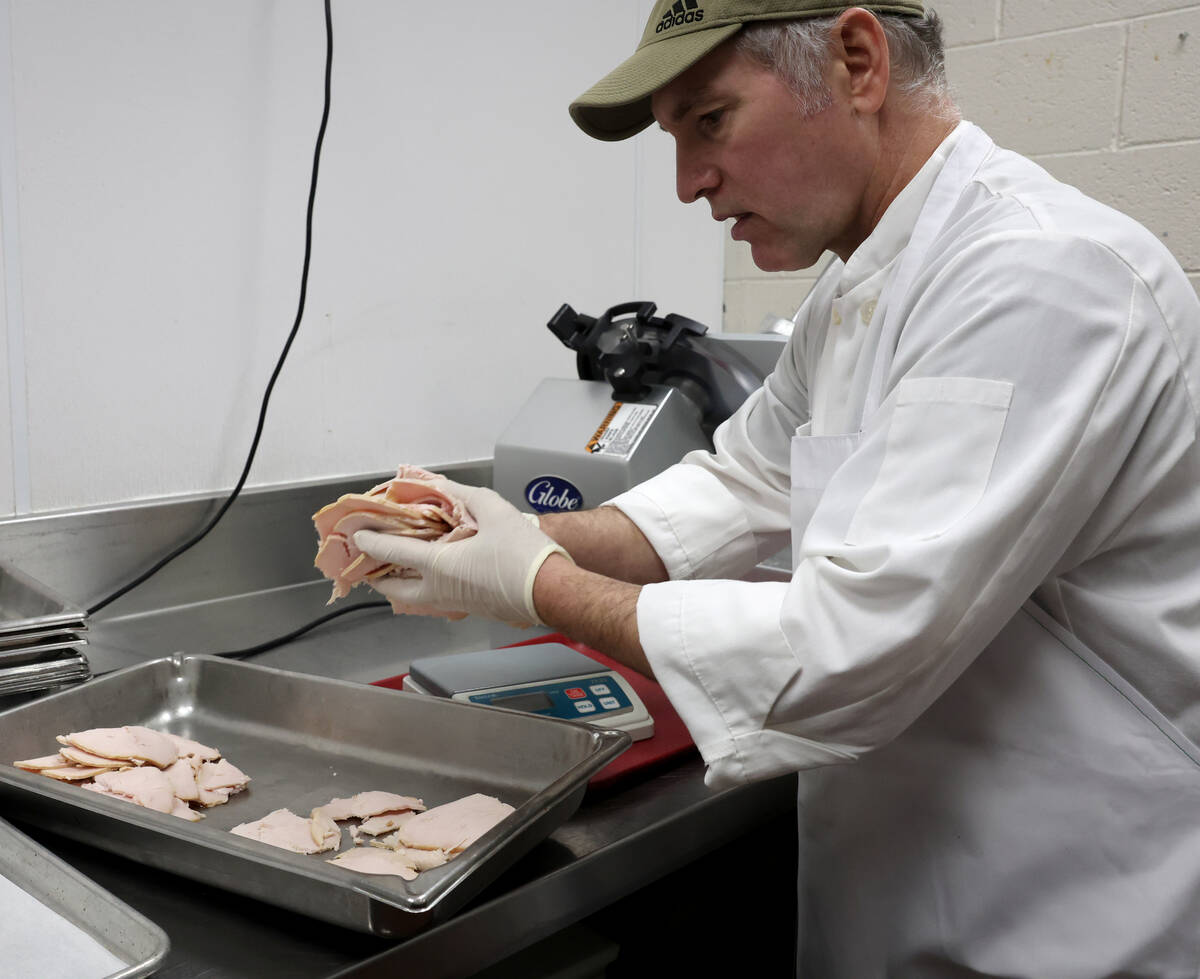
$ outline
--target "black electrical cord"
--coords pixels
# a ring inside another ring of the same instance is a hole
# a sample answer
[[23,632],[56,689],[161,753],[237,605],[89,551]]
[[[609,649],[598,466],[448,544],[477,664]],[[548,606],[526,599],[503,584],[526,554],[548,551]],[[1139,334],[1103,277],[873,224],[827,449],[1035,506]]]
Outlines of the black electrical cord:
[[[299,303],[294,323],[266,388],[261,404],[255,434],[241,474],[233,490],[206,526],[190,539],[177,547],[140,575],[88,609],[87,614],[92,615],[144,582],[207,535],[223,517],[239,495],[248,477],[264,427],[269,399],[300,326],[304,314],[312,247],[312,225],[320,159],[330,111],[331,73],[333,46],[331,0],[324,0],[326,39],[326,57],[324,75],[324,104],[314,152],[305,228],[305,247],[301,277]],[[353,607],[342,611],[353,611]]]
[[369,609],[390,608],[390,603],[386,601],[372,601],[342,608],[326,614],[287,634],[244,649],[219,652],[211,654],[220,657],[242,659],[268,651],[286,643],[331,620],[346,614]]

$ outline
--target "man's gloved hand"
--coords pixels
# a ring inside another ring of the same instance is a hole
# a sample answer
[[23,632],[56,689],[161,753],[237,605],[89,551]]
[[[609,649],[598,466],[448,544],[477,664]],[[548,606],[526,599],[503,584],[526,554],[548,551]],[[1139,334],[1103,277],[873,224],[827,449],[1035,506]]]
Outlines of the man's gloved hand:
[[430,542],[365,530],[358,531],[354,536],[355,545],[373,558],[416,571],[421,577],[383,577],[370,582],[372,588],[399,605],[477,614],[513,624],[540,623],[532,598],[534,579],[547,557],[558,552],[571,559],[565,550],[537,528],[537,524],[490,489],[447,482],[447,492],[462,501],[479,526],[476,535],[449,543]]

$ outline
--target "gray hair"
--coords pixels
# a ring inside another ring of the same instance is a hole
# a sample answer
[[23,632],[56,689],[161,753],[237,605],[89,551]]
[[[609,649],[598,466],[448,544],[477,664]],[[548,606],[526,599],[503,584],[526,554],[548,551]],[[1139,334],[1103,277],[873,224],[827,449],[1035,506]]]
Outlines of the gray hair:
[[[735,48],[754,61],[775,72],[793,92],[805,114],[816,114],[831,105],[832,97],[824,76],[829,57],[836,16],[782,21],[762,21],[748,24],[734,39]],[[920,109],[944,118],[957,119],[958,115],[946,78],[941,18],[930,9],[924,17],[901,15],[876,15],[886,34],[891,62],[892,87]]]

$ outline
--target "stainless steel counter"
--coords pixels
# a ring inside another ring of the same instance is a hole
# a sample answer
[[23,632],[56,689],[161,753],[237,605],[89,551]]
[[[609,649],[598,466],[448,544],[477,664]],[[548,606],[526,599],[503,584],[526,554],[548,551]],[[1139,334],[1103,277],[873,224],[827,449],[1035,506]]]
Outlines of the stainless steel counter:
[[[396,944],[327,925],[258,902],[184,880],[22,825],[22,829],[167,931],[173,950],[158,975],[171,977],[376,976],[465,977],[571,924],[619,903],[645,886],[771,824],[787,823],[795,805],[794,777],[713,793],[703,785],[703,765],[695,755],[599,796],[588,795],[578,813],[447,923]],[[92,621],[89,654],[95,670],[105,671],[173,652],[210,653],[251,646],[322,615],[329,588],[310,567],[314,542],[306,516],[322,503],[371,483],[368,477],[250,493],[204,543]],[[117,585],[134,568],[199,522],[213,501],[199,499],[0,523],[4,553],[77,602],[87,604]],[[367,682],[403,673],[416,657],[502,645],[536,634],[471,619],[458,622],[392,616],[388,610],[369,610],[342,617],[254,660],[289,670]],[[456,468],[457,478],[484,483],[487,464]],[[794,865],[783,867],[783,879],[794,878]]]

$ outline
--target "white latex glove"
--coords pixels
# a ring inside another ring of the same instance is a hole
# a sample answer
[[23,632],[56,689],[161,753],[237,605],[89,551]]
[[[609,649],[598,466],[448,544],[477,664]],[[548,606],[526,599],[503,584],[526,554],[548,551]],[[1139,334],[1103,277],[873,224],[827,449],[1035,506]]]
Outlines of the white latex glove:
[[447,482],[446,492],[463,501],[479,528],[474,536],[449,543],[430,542],[367,530],[356,531],[353,539],[358,548],[376,559],[418,572],[419,577],[385,577],[372,580],[369,585],[396,605],[482,615],[513,624],[540,624],[533,601],[533,582],[543,563],[552,553],[571,557],[530,519],[490,489]]

